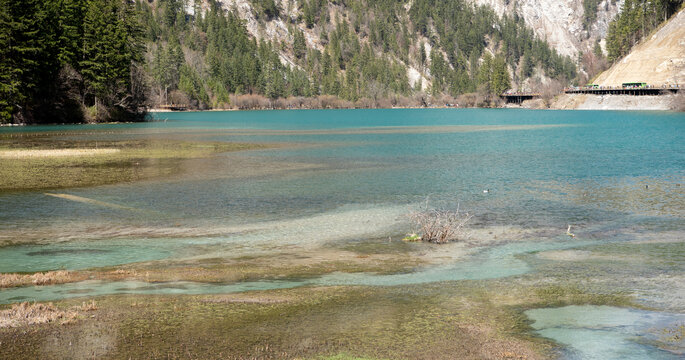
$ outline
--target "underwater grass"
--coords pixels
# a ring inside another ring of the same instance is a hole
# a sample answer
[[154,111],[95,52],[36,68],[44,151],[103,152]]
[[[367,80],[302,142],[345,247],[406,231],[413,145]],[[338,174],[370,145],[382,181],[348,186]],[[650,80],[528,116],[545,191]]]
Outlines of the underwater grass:
[[410,272],[425,264],[420,258],[403,254],[376,254],[368,255],[363,253],[331,252],[327,257],[319,256],[310,257],[308,253],[285,255],[246,256],[237,258],[216,258],[187,261],[162,261],[96,269],[88,274],[92,277],[108,280],[132,279],[151,282],[184,281],[191,281],[209,283],[228,283],[267,280],[308,279],[335,272],[352,273],[369,273],[385,275]]
[[[509,281],[461,281],[416,285],[385,287],[339,286],[333,287],[308,287],[219,295],[138,296],[124,295],[99,297],[93,318],[86,318],[65,326],[46,324],[23,328],[0,330],[0,342],[12,341],[5,354],[15,358],[73,356],[73,349],[65,344],[45,346],[49,338],[71,339],[89,329],[95,343],[106,342],[109,347],[99,358],[232,358],[301,359],[454,359],[511,358],[542,359],[551,357],[556,345],[534,334],[523,311],[528,308],[574,304],[630,305],[630,300],[619,295],[609,296],[589,293],[577,288],[560,285],[523,285],[517,278]],[[61,309],[82,304],[79,298],[57,302]],[[38,347],[38,352],[23,352],[23,344]]]
[[98,152],[89,156],[66,156],[52,157],[48,156],[5,158],[0,158],[0,191],[34,190],[92,186],[149,179],[167,176],[180,171],[180,164],[183,159],[204,157],[223,152],[266,148],[261,144],[206,142],[192,142],[156,139],[109,141],[73,141],[55,140],[44,135],[37,135],[33,137],[27,136],[17,140],[0,139],[0,151],[31,150],[79,149],[86,153],[90,149],[109,149],[118,151]]

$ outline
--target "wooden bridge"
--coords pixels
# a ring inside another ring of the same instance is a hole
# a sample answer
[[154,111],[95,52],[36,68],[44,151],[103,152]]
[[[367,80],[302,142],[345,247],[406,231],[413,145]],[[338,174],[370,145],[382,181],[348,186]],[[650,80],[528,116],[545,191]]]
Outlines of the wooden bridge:
[[501,97],[505,99],[506,103],[512,103],[521,104],[525,100],[529,100],[534,98],[538,98],[542,95],[538,93],[528,92],[508,92],[500,95]]

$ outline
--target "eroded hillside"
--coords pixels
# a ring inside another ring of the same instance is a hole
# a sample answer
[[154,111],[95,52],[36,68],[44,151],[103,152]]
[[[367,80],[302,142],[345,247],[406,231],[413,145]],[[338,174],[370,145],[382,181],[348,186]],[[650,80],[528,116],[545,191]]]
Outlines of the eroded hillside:
[[630,53],[596,78],[595,83],[604,86],[619,86],[625,82],[645,82],[651,85],[681,84],[685,83],[685,9],[681,11],[655,33],[633,48]]

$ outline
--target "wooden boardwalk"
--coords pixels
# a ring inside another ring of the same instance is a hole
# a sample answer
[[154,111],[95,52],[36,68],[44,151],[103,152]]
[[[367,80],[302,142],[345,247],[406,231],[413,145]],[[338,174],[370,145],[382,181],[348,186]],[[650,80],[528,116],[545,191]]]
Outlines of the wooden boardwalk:
[[[570,94],[582,94],[605,95],[653,95],[674,94],[685,88],[685,85],[665,85],[661,86],[645,85],[643,86],[586,86],[565,88],[563,93]],[[500,95],[507,103],[521,104],[523,101],[541,97],[541,93],[527,92],[507,92]]]
[[644,86],[593,86],[573,87],[567,88],[563,91],[568,94],[577,94],[612,95],[660,95],[665,93],[669,93],[673,94],[678,92],[680,90],[685,88],[684,86],[676,85],[655,86],[649,85]]

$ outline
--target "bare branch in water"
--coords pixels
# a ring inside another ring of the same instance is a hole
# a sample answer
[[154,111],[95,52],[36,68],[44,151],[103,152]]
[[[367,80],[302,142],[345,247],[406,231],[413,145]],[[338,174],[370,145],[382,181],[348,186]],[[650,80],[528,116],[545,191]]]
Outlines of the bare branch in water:
[[[465,224],[473,217],[469,213],[461,211],[458,205],[456,210],[452,210],[429,208],[427,200],[424,207],[419,210],[410,212],[408,216],[414,224],[416,231],[420,236],[420,240],[428,242],[440,244],[463,239],[465,231]],[[411,239],[419,239],[415,234]]]

